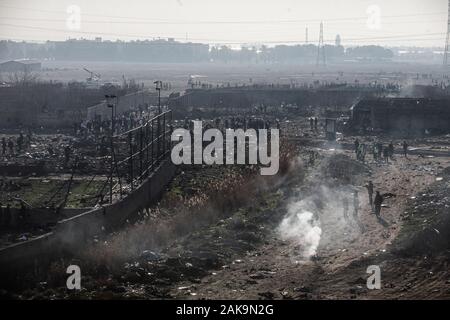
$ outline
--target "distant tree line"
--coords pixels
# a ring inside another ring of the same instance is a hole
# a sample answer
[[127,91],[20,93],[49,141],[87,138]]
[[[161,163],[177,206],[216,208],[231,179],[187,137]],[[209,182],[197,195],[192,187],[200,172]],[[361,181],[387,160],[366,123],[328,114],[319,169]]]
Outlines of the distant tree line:
[[87,87],[85,83],[77,82],[73,81],[66,84],[60,82],[48,81],[40,81],[38,77],[32,73],[17,73],[8,75],[9,86],[0,86],[0,115],[0,127],[36,126],[39,122],[39,117],[55,118],[59,121],[65,121],[65,123],[72,123],[84,119],[87,107],[97,104],[104,100],[106,94],[115,94],[120,97],[139,90],[139,86],[132,81],[121,87],[108,84],[97,87]]
[[[183,43],[172,40],[134,41],[127,42],[121,41],[79,40],[68,40],[66,41],[49,41],[41,44],[25,42],[5,41],[0,41],[0,60],[5,60],[26,58],[39,59],[53,59],[61,61],[119,61],[142,62],[204,62],[211,61],[216,62],[265,63],[289,63],[293,62],[306,63],[314,62],[317,56],[318,49],[316,45],[279,45],[272,47],[263,46],[259,47],[242,47],[238,51],[226,46],[210,46],[206,44],[190,43]],[[325,45],[326,59],[331,62],[347,59],[361,59],[380,60],[391,59],[394,55],[390,49],[375,45],[344,48],[340,45]]]

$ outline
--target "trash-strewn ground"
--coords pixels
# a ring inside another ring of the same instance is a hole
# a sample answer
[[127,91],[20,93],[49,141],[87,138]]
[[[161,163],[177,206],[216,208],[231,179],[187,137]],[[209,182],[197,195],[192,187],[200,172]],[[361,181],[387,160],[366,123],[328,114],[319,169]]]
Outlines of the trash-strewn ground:
[[[315,256],[306,261],[298,261],[295,255],[296,245],[282,240],[277,232],[268,233],[265,243],[256,250],[249,252],[237,262],[232,262],[228,267],[215,270],[199,283],[185,282],[181,288],[189,287],[189,291],[174,288],[171,293],[179,298],[237,299],[281,298],[304,299],[322,299],[419,298],[423,299],[436,298],[450,298],[450,274],[448,266],[449,258],[448,244],[434,253],[423,250],[409,256],[397,252],[391,253],[391,244],[395,242],[404,226],[408,235],[413,237],[425,226],[427,217],[422,220],[422,215],[412,223],[408,220],[418,206],[425,207],[424,216],[434,215],[434,207],[440,208],[442,215],[448,215],[448,174],[443,177],[438,173],[448,165],[448,159],[408,159],[398,158],[392,165],[370,165],[372,172],[367,178],[371,178],[375,186],[397,196],[386,201],[382,209],[382,220],[378,221],[369,208],[364,191],[361,192],[362,200],[362,209],[359,214],[359,224],[363,227],[364,231],[353,221],[346,227],[331,217],[321,216],[322,238]],[[382,286],[381,290],[368,290],[366,284],[367,275],[366,270],[369,265],[380,265]],[[435,183],[436,179],[447,185],[443,193],[440,185],[433,187],[442,191],[437,196],[432,189],[427,189],[428,185]],[[408,241],[399,245],[407,251],[411,250]],[[423,166],[432,170],[422,170]]]
[[[92,242],[81,255],[72,260],[55,263],[48,275],[37,280],[32,289],[2,293],[20,299],[40,298],[147,299],[321,299],[450,298],[450,284],[448,240],[449,188],[449,157],[438,155],[409,155],[408,159],[398,154],[387,164],[375,162],[369,154],[365,163],[357,162],[354,153],[343,145],[352,143],[352,138],[344,137],[341,144],[330,145],[315,133],[304,132],[290,136],[297,146],[288,148],[289,167],[277,178],[266,180],[260,178],[254,167],[214,167],[202,166],[181,168],[160,203],[141,213],[142,218],[123,230]],[[70,292],[65,287],[65,267],[70,261],[79,264],[82,270],[82,291]],[[386,196],[379,219],[371,212],[365,185],[371,179],[376,189]],[[377,264],[381,270],[381,290],[368,290],[366,268]],[[417,146],[424,148],[432,141],[444,142],[445,138],[437,137],[419,141]],[[353,211],[353,192],[358,191],[359,209],[355,218]],[[349,218],[345,219],[343,212],[343,198],[349,199]],[[305,127],[304,123],[289,123],[292,128]],[[407,140],[411,147],[415,147],[414,140]],[[390,142],[388,138],[382,141],[385,145]]]

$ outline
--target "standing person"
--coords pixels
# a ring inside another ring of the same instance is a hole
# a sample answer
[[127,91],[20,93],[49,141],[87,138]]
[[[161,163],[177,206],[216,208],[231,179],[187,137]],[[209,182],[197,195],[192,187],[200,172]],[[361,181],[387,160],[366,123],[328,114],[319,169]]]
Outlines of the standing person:
[[312,117],[309,118],[310,124],[310,130],[313,131],[314,125],[313,121],[314,123],[314,121]]
[[367,152],[366,144],[362,143],[364,144],[361,144],[360,160],[364,163],[365,161],[366,152]]
[[358,192],[356,189],[353,194],[353,200],[354,208],[353,215],[355,220],[357,220],[358,216],[359,206],[359,197]]
[[64,149],[64,153],[65,159],[64,158],[65,164],[65,166],[67,166],[70,160],[70,158],[72,150],[71,150],[70,146],[66,146]]
[[369,181],[367,186],[366,186],[368,193],[369,203],[372,209],[373,209],[373,195],[374,187],[372,181]]
[[358,139],[355,139],[354,144],[354,148],[355,154],[358,154],[359,146],[360,144]]
[[373,160],[376,162],[378,159],[377,155],[378,155],[376,143],[374,142],[372,145]]
[[345,195],[342,199],[343,209],[343,215],[345,220],[348,221],[348,214],[349,204],[348,199]]
[[316,116],[314,119],[314,128],[317,133],[318,130],[318,119]]
[[377,217],[380,217],[382,201],[383,202],[384,200],[379,191],[377,191],[376,194],[374,201],[375,209],[375,213]]
[[382,158],[383,146],[381,142],[378,142],[377,145],[378,159],[381,160]]
[[14,153],[14,144],[11,138],[9,138],[8,142],[8,146],[10,155],[13,155]]
[[389,158],[390,156],[391,160],[393,160],[394,150],[394,146],[392,140],[388,146],[389,154]]
[[389,163],[389,151],[387,147],[386,146],[383,150],[383,157],[385,162],[388,163]]
[[6,139],[4,136],[2,139],[2,155],[5,155],[6,153],[7,146]]
[[405,158],[407,158],[408,146],[407,142],[405,141],[404,140],[402,145],[403,147],[403,154]]
[[18,138],[17,137],[17,142],[18,152],[21,153],[24,141],[23,133],[21,132]]

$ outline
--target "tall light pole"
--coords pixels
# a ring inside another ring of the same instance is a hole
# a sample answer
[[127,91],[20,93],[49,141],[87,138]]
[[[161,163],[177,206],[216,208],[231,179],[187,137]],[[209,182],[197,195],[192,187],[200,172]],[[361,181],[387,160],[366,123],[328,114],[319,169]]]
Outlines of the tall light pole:
[[157,81],[154,82],[155,86],[155,88],[158,92],[158,114],[161,114],[161,93],[162,81],[157,80]]
[[115,126],[114,127],[115,122],[114,105],[114,100],[118,98],[117,97],[116,95],[105,95],[107,106],[109,108],[111,108],[111,126],[110,145],[111,148],[110,161],[110,203],[112,203],[112,197],[113,191],[112,193],[113,185],[113,155],[114,149],[113,151],[114,146],[114,142],[113,141]]
[[161,98],[160,100],[161,93],[162,81],[158,80],[154,82],[155,86],[155,88],[158,92],[158,108],[157,127],[157,140],[156,138],[157,146],[157,161],[159,161],[160,153],[160,141],[161,129],[160,116],[162,112],[161,107]]
[[444,52],[444,58],[443,63],[446,68],[448,65],[448,61],[449,57],[448,57],[450,46],[450,0],[448,2],[448,14],[447,29],[446,42]]

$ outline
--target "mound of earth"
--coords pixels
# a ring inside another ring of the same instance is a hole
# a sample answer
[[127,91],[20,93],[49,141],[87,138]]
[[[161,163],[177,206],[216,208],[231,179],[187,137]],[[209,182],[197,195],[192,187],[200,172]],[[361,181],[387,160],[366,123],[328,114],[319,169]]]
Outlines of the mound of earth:
[[335,154],[328,157],[324,158],[316,172],[320,175],[321,181],[325,180],[330,182],[334,181],[339,184],[350,185],[358,185],[360,184],[365,180],[363,179],[372,173],[370,167],[360,162],[355,160],[344,154]]
[[393,245],[393,251],[398,253],[407,255],[435,253],[450,248],[450,168],[446,168],[436,179],[436,182],[431,185],[417,196],[412,197],[410,205],[402,215],[405,221],[401,232]]

